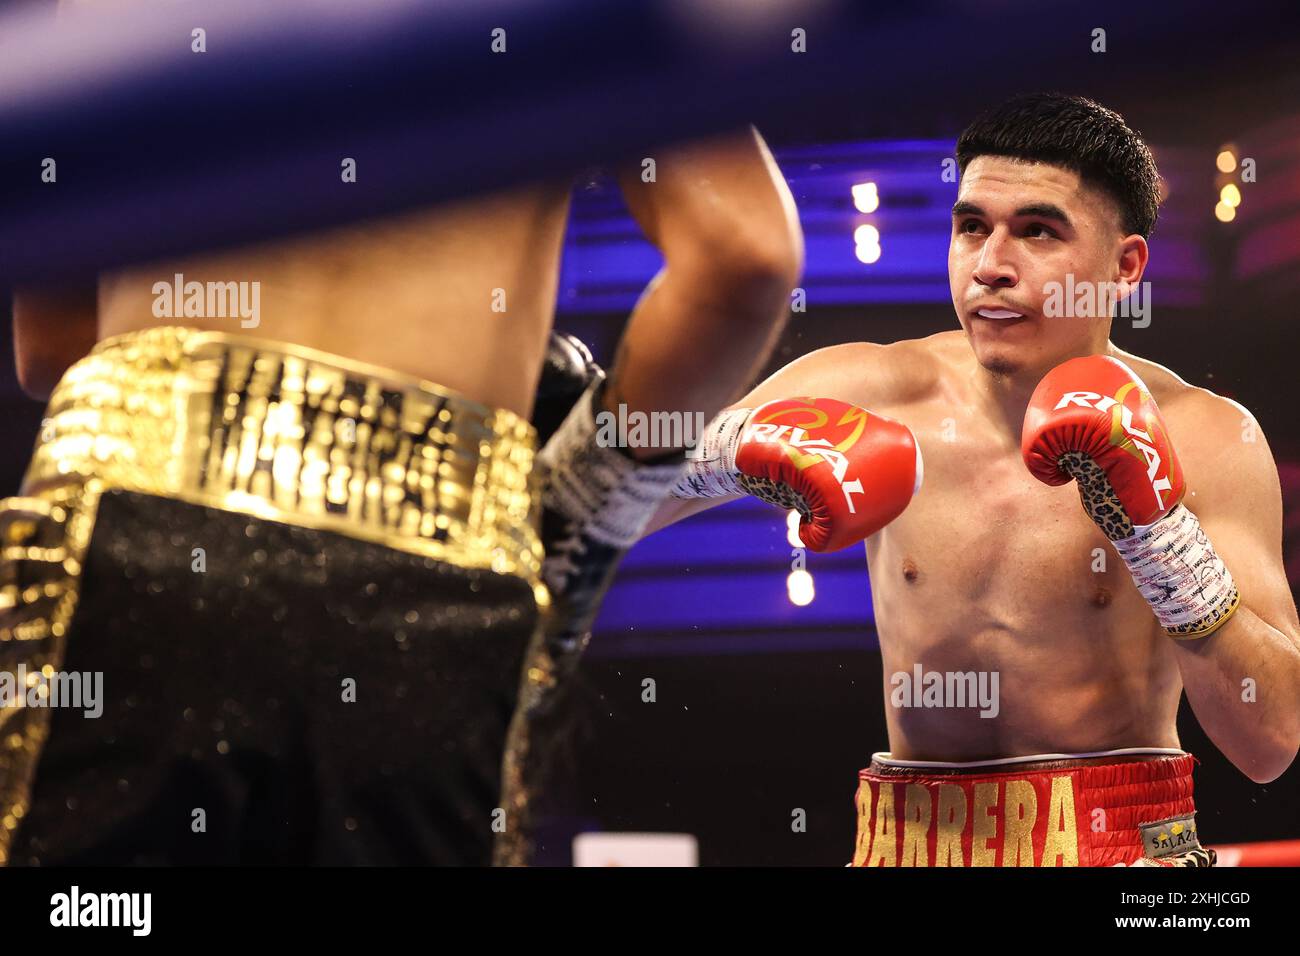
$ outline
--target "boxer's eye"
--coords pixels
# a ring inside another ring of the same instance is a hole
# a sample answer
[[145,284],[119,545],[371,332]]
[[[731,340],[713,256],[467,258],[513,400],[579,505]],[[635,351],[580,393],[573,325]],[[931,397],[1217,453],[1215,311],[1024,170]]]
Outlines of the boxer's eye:
[[960,222],[958,228],[958,232],[964,234],[970,234],[983,228],[979,220],[973,219],[967,219]]
[[1057,233],[1049,227],[1041,223],[1033,223],[1028,226],[1025,233],[1032,238],[1058,238]]

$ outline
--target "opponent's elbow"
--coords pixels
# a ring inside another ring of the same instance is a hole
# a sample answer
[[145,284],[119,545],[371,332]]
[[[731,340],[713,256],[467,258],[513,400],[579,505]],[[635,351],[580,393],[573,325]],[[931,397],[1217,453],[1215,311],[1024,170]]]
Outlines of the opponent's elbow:
[[729,315],[740,321],[756,317],[771,318],[784,312],[791,292],[800,280],[803,266],[802,241],[780,230],[764,232],[739,228],[729,233],[713,233],[694,237],[690,243],[666,253],[667,275],[692,288],[691,296],[696,302],[717,304],[721,315]]
[[705,248],[697,252],[701,259],[706,259],[712,272],[720,283],[784,298],[801,279],[804,263],[802,234],[797,221],[780,220],[766,223],[764,228],[756,228],[754,224],[740,224],[727,235],[718,236]]
[[800,280],[804,265],[804,250],[802,233],[797,220],[777,223],[761,234],[748,236],[736,243],[726,261],[727,265],[736,276],[778,285],[786,292]]

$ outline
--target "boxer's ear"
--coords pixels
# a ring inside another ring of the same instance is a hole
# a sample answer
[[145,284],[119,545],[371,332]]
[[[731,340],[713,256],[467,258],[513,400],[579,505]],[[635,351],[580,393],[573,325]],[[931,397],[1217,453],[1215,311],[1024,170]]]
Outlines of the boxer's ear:
[[1126,299],[1140,283],[1149,261],[1149,247],[1146,240],[1141,235],[1133,234],[1122,238],[1118,247],[1116,282],[1120,290],[1120,300]]

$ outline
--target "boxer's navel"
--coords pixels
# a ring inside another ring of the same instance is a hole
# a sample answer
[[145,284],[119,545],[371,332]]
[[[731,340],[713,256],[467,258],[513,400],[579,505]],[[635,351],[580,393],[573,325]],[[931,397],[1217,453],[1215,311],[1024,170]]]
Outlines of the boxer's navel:
[[1098,608],[1105,608],[1112,602],[1112,595],[1109,589],[1104,587],[1097,587],[1092,596],[1091,603]]

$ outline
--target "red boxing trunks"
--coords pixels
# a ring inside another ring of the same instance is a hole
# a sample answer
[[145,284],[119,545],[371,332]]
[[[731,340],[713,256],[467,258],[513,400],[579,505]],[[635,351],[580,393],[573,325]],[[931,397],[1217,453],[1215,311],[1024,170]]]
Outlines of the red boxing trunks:
[[1213,866],[1214,852],[1201,847],[1197,837],[1192,778],[1193,756],[1176,750],[1135,749],[1087,755],[1043,755],[980,763],[944,763],[894,760],[885,754],[874,755],[872,765],[859,773],[857,840],[852,866],[1107,866],[1122,865]]

